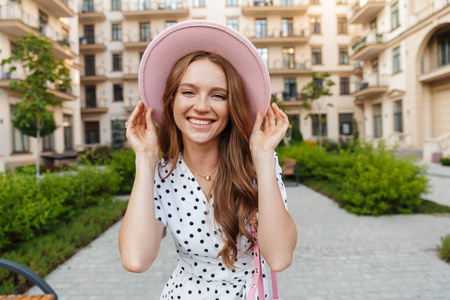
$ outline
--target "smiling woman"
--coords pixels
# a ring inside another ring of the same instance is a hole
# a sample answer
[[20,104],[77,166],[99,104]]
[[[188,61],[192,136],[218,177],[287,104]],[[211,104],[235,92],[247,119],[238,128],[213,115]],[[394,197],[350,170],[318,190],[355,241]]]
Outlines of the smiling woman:
[[[151,42],[142,59],[139,79],[143,102],[139,102],[128,121],[127,136],[136,154],[136,177],[119,236],[119,247],[124,268],[132,272],[143,272],[150,268],[158,253],[160,244],[166,230],[171,230],[179,258],[177,266],[161,294],[161,299],[190,299],[197,296],[203,299],[252,299],[258,285],[259,299],[268,299],[268,293],[263,292],[262,275],[260,268],[258,246],[263,257],[262,264],[267,263],[274,271],[282,271],[290,265],[297,238],[295,224],[287,211],[286,191],[281,179],[281,171],[274,150],[284,136],[289,125],[287,116],[275,104],[269,109],[270,87],[267,71],[257,51],[246,38],[226,26],[208,21],[189,21],[172,26]],[[257,244],[253,238],[257,211]],[[153,120],[159,124],[160,130],[158,135]],[[157,158],[160,150],[163,158]]]

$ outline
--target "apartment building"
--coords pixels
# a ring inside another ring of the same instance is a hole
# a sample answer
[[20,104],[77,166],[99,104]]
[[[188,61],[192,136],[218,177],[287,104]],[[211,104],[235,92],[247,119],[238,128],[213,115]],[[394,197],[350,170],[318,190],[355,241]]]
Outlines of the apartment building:
[[[79,96],[80,85],[79,80],[79,73],[80,67],[77,62],[78,48],[78,24],[74,2],[69,0],[24,0],[18,1],[0,0],[0,60],[9,57],[14,49],[14,41],[24,35],[33,34],[45,34],[53,44],[53,53],[57,59],[63,61],[70,71],[72,90],[62,90],[55,86],[48,86],[49,90],[62,100],[62,106],[48,108],[53,112],[58,128],[53,134],[45,137],[41,146],[44,154],[53,153],[60,153],[77,150],[77,146],[81,146],[81,126]],[[11,80],[24,78],[26,72],[18,65],[18,70],[10,74],[8,66],[3,66],[0,71],[0,172],[4,171],[5,167],[13,167],[34,162],[36,158],[36,139],[24,135],[12,126],[14,105],[21,100],[21,95],[8,89]]]
[[360,0],[353,3],[348,15],[349,24],[353,25],[353,38],[349,58],[355,62],[355,68],[352,78],[351,94],[354,98],[357,109],[361,111],[363,116],[362,131],[365,138],[372,140],[384,139],[391,145],[398,144],[400,148],[416,149],[423,153],[424,161],[436,160],[440,155],[450,157],[450,0]]
[[[207,19],[224,23],[246,35],[258,49],[268,68],[271,77],[273,93],[287,107],[293,121],[299,123],[305,139],[315,139],[319,134],[318,120],[306,119],[308,112],[300,108],[301,88],[309,81],[307,74],[312,71],[326,71],[332,74],[331,79],[337,84],[332,88],[333,96],[324,99],[314,105],[312,112],[326,120],[322,130],[322,134],[334,139],[351,136],[353,118],[362,119],[361,110],[354,105],[354,98],[350,94],[350,78],[354,72],[349,60],[348,51],[352,38],[347,27],[347,14],[350,7],[344,0],[275,0],[271,1],[223,0],[218,1],[204,0],[174,1],[133,0],[127,1],[114,0],[106,1],[83,0],[79,10],[80,58],[83,67],[81,78],[81,113],[85,146],[111,143],[112,136],[111,131],[113,121],[117,119],[123,124],[139,99],[137,76],[140,59],[150,40],[164,29],[178,22],[193,19]],[[331,108],[327,103],[334,104]]]

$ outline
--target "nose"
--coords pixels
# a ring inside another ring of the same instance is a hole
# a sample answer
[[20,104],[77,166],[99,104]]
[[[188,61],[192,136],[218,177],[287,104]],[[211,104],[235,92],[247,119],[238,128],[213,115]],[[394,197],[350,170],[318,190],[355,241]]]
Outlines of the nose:
[[209,110],[209,105],[208,96],[206,95],[199,94],[194,104],[194,109],[197,111],[201,112],[205,112]]

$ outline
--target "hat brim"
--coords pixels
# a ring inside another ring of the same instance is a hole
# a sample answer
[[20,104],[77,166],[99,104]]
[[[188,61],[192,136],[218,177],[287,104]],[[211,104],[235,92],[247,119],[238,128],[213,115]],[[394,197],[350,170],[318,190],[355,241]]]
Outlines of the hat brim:
[[173,66],[178,59],[185,54],[196,51],[203,51],[215,53],[226,59],[236,70],[241,75],[249,102],[251,117],[253,122],[258,111],[265,115],[270,105],[271,93],[270,78],[267,68],[257,50],[247,38],[237,31],[225,25],[216,22],[201,20],[194,20],[179,23],[168,28],[155,37],[148,46],[141,60],[138,77],[140,96],[146,108],[153,107],[154,111],[153,118],[157,124],[162,124],[162,113],[163,105],[162,98],[167,78]]

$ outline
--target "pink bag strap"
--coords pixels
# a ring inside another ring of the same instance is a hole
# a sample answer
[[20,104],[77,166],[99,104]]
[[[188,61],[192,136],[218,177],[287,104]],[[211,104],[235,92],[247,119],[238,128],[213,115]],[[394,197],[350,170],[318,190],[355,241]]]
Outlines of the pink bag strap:
[[[254,254],[254,260],[255,264],[254,277],[251,284],[249,293],[246,300],[253,300],[257,288],[258,292],[259,300],[264,300],[265,298],[264,292],[264,288],[261,264],[261,260],[259,246],[257,238],[257,223],[256,212],[253,218],[253,223],[251,227],[251,233],[253,237],[254,241],[254,246],[253,250]],[[278,300],[278,291],[277,286],[276,273],[271,269],[271,275],[273,296],[273,300]]]

